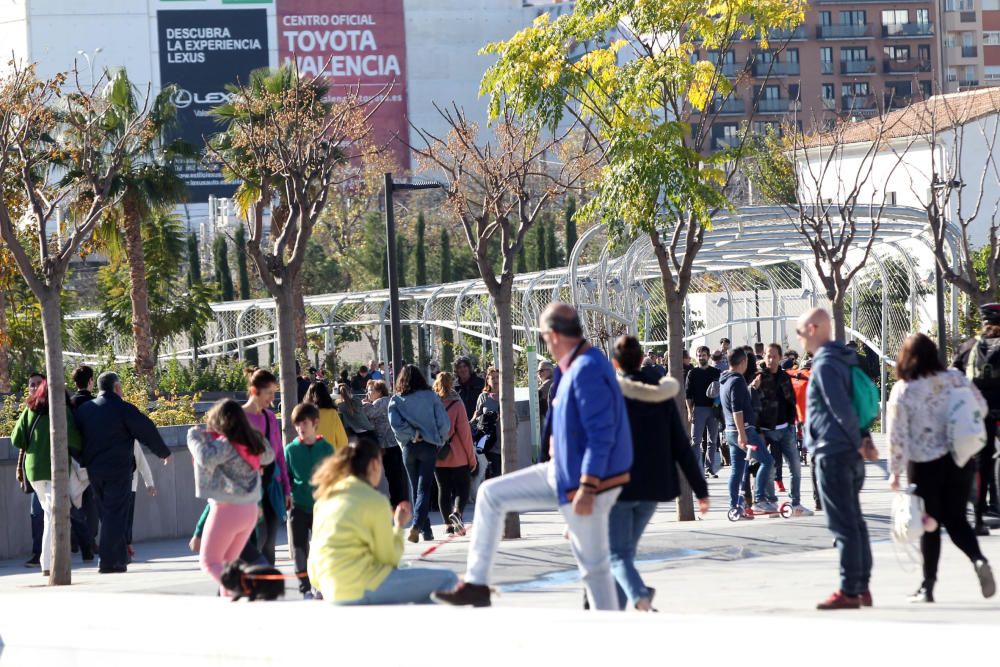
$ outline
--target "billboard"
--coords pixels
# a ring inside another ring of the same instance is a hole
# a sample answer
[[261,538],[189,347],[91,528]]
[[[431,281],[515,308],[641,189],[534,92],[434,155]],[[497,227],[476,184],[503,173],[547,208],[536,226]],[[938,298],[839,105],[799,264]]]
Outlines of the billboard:
[[388,95],[372,117],[374,141],[391,146],[401,167],[409,168],[409,152],[403,144],[408,141],[406,86],[406,51],[403,0],[339,0],[334,3],[327,0],[277,0],[277,31],[279,62],[283,65],[295,64],[301,77],[322,73],[329,88],[329,99],[335,102],[356,86],[362,98]]
[[[206,138],[218,130],[218,125],[210,114],[211,108],[225,102],[228,97],[224,85],[239,81],[247,82],[251,70],[269,66],[267,10],[263,9],[159,10],[157,14],[161,85],[175,84],[178,89],[174,99],[178,123],[173,134],[198,147],[202,146]],[[217,166],[193,162],[180,165],[181,175],[189,185],[191,202],[207,202],[209,195],[225,197],[233,193],[235,186],[224,182]]]

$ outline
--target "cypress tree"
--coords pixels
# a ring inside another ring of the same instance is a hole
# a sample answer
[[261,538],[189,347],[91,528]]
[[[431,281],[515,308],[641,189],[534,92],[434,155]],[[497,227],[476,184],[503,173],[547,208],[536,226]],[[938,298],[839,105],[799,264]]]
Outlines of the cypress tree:
[[557,268],[562,264],[559,256],[559,249],[556,238],[554,217],[550,213],[547,217],[546,242],[547,260],[547,268]]
[[536,271],[544,271],[547,267],[547,257],[545,245],[545,216],[543,215],[541,219],[540,224],[536,225],[535,231],[536,241],[535,268]]
[[[441,248],[440,253],[440,283],[445,284],[451,282],[452,278],[451,267],[451,260],[450,238],[446,229],[441,229],[440,244]],[[453,343],[454,339],[454,332],[449,328],[441,328],[441,335],[442,346],[441,355],[441,369],[450,371],[453,363],[454,355]]]
[[[193,231],[188,234],[187,243],[188,266],[187,283],[189,288],[193,287],[202,283],[198,238],[196,232]],[[195,366],[201,366],[198,357],[198,348],[203,344],[203,338],[202,331],[196,327],[190,333],[190,342],[192,350],[192,361]]]
[[219,287],[221,301],[226,302],[234,300],[234,288],[231,269],[228,260],[228,247],[224,236],[218,234],[213,243],[213,254],[215,266],[215,279]]
[[520,274],[527,273],[526,250],[522,242],[522,246],[519,251],[516,258],[516,273]]
[[234,238],[238,277],[239,293],[239,298],[243,300],[251,299],[248,266],[246,231],[243,225],[239,224],[236,230]]
[[568,195],[565,211],[565,257],[568,262],[578,238],[576,224],[574,217],[576,210],[576,201],[574,195]]
[[[425,286],[428,282],[426,260],[425,233],[425,222],[423,212],[418,214],[417,225],[417,239],[414,253],[415,265],[415,282],[417,286]],[[429,361],[427,347],[426,333],[423,327],[417,327],[418,349],[418,365],[422,370],[426,368]]]

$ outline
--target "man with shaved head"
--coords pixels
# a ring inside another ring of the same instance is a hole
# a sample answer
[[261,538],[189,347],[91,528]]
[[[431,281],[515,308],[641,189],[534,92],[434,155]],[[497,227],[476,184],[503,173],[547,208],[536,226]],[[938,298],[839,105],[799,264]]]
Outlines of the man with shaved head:
[[591,608],[599,610],[618,610],[618,598],[610,567],[609,515],[623,485],[628,482],[632,461],[631,429],[614,368],[603,354],[584,339],[582,325],[575,309],[564,303],[551,303],[540,316],[539,331],[556,363],[551,391],[551,405],[547,413],[543,443],[550,448],[551,460],[485,482],[478,492],[465,580],[454,591],[435,593],[435,601],[457,605],[490,606],[489,580],[506,513],[559,509],[566,522],[573,554],[577,560]]
[[861,511],[859,496],[865,477],[865,464],[861,453],[862,433],[852,400],[852,367],[859,364],[858,355],[839,342],[832,340],[832,322],[828,311],[816,308],[802,315],[798,321],[796,333],[805,351],[815,355],[806,395],[805,439],[808,450],[814,453],[817,481],[823,508],[826,513],[828,527],[834,535],[840,558],[840,589],[816,607],[821,610],[854,609],[872,604],[869,584],[872,562],[868,530]]

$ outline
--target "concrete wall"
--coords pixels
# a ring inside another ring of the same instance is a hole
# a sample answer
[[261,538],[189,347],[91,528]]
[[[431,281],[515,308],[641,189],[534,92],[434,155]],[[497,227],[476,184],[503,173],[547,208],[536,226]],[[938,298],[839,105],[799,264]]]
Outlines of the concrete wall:
[[[157,490],[157,496],[151,497],[147,494],[141,481],[137,492],[133,540],[137,543],[147,540],[189,537],[206,503],[195,497],[193,465],[185,443],[188,426],[173,426],[159,429],[172,452],[169,465],[164,466],[158,457],[146,452]],[[31,550],[30,502],[31,496],[22,493],[15,478],[16,452],[10,445],[7,437],[0,440],[0,560],[26,556]],[[518,401],[519,428],[518,432],[519,458],[523,465],[530,464],[533,456],[527,400]]]

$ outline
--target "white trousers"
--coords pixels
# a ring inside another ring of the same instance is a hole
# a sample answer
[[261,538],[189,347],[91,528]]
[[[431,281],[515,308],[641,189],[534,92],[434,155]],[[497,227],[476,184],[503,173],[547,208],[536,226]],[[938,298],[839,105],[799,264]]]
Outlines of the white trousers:
[[41,547],[40,562],[42,571],[51,570],[52,560],[52,545],[51,541],[53,488],[52,480],[40,480],[31,483],[43,511],[43,533]]
[[608,517],[621,489],[612,489],[596,496],[592,515],[582,516],[575,513],[571,504],[559,504],[550,462],[545,462],[485,482],[478,490],[465,581],[473,584],[488,585],[506,514],[510,512],[522,512],[558,509],[565,520],[569,531],[572,552],[577,562],[592,608],[598,610],[615,610],[619,609],[614,580],[610,570]]

